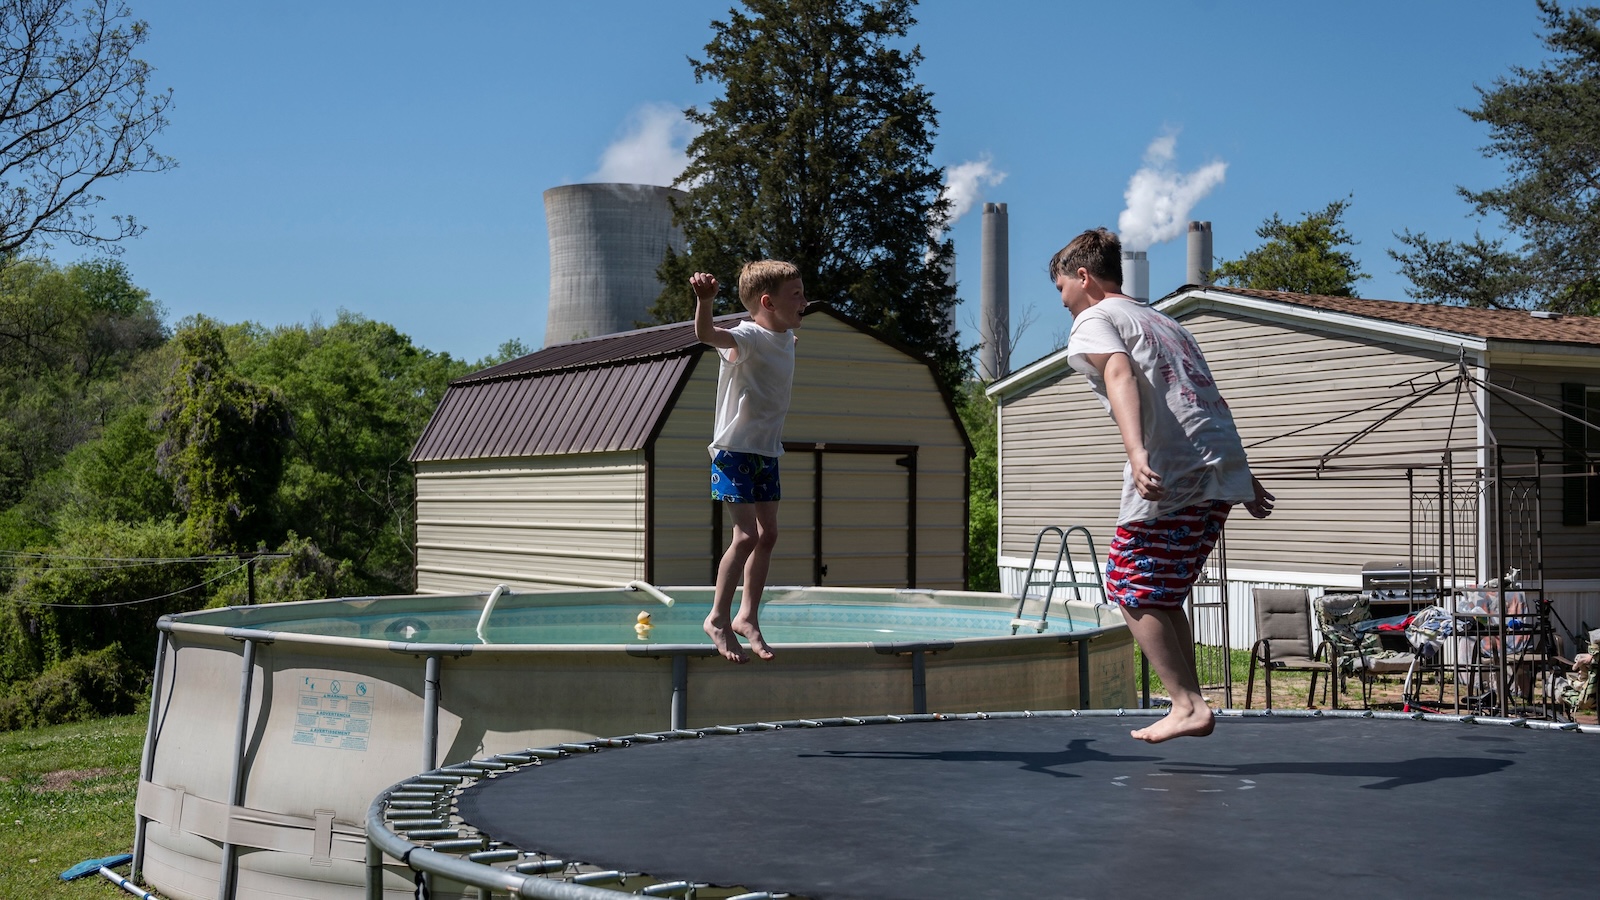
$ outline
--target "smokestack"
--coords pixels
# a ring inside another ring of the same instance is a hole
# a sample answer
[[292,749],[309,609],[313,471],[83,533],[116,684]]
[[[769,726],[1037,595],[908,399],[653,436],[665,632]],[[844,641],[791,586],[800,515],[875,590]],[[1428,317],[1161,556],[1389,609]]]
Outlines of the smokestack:
[[984,203],[982,219],[980,292],[980,336],[983,344],[980,349],[979,376],[991,381],[1009,374],[1010,335],[1009,318],[1009,233],[1007,206],[1003,203]]
[[1124,249],[1121,254],[1123,271],[1122,293],[1134,299],[1143,302],[1149,302],[1149,269],[1147,252]]
[[1211,271],[1213,267],[1212,223],[1208,221],[1190,221],[1188,225],[1186,283],[1196,285],[1209,285],[1211,281]]

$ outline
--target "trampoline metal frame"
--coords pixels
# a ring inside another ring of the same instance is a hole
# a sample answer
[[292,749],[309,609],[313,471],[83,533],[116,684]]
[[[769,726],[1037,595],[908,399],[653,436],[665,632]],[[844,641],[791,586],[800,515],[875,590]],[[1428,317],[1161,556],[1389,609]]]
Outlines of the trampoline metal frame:
[[[582,881],[621,881],[637,873],[602,871],[555,878],[547,876],[580,866],[581,862],[546,859],[538,850],[502,846],[490,836],[471,830],[451,812],[457,793],[480,780],[577,754],[653,743],[792,728],[812,728],[945,721],[1034,718],[1161,717],[1166,709],[1101,709],[917,714],[819,718],[667,730],[537,748],[437,768],[392,785],[373,799],[364,824],[368,839],[366,888],[368,900],[382,900],[383,856],[396,859],[423,878],[433,875],[531,900],[615,900],[619,892],[590,886]],[[1336,718],[1406,720],[1420,722],[1511,727],[1600,735],[1600,726],[1526,718],[1362,710],[1253,710],[1217,709],[1216,716],[1238,718]],[[649,884],[637,892],[647,896],[680,896],[709,885],[680,881]],[[728,900],[766,900],[783,895],[759,891],[736,895]]]

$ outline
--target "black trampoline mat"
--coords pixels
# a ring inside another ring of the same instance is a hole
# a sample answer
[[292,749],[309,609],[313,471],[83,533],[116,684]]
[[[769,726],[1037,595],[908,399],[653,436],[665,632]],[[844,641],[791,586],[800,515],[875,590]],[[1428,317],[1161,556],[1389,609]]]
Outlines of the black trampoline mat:
[[1146,745],[1127,736],[1149,718],[1088,717],[968,720],[786,729],[643,744],[551,761],[468,787],[458,800],[461,818],[493,838],[520,848],[625,871],[818,898],[944,898],[1165,896],[1170,897],[1479,897],[1499,894],[1594,898],[1600,894],[1592,810],[1600,791],[1600,740],[1590,735],[1492,725],[1342,718],[1221,718],[1212,737]]

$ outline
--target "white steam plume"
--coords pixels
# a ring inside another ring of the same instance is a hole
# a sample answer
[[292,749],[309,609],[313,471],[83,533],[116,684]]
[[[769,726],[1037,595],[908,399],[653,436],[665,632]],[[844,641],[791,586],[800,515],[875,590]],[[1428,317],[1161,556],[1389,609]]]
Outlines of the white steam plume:
[[695,134],[694,129],[677,107],[662,102],[637,107],[630,115],[625,132],[602,153],[598,168],[584,180],[591,182],[631,183],[670,186],[687,165],[686,147]]
[[1174,168],[1176,132],[1155,138],[1146,150],[1142,167],[1131,177],[1124,195],[1127,206],[1118,219],[1118,231],[1123,248],[1131,250],[1146,250],[1152,245],[1174,239],[1184,232],[1190,211],[1198,202],[1224,181],[1227,163],[1217,160],[1185,175]]
[[1005,180],[1007,173],[993,169],[991,157],[986,156],[977,160],[961,163],[947,169],[944,195],[950,202],[949,219],[947,224],[952,225],[981,200],[983,186],[997,186]]

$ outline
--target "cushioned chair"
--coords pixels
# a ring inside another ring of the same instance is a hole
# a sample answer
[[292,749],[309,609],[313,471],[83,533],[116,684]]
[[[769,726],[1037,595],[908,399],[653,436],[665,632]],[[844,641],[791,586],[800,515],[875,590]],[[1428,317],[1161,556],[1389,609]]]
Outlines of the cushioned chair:
[[1274,671],[1308,671],[1312,673],[1307,700],[1308,708],[1314,705],[1318,673],[1327,675],[1332,697],[1331,706],[1338,706],[1338,693],[1329,644],[1323,643],[1314,649],[1309,594],[1306,589],[1276,589],[1258,588],[1253,591],[1257,640],[1252,646],[1245,707],[1251,708],[1256,668],[1260,666],[1264,674],[1266,709],[1272,709],[1271,679]]

